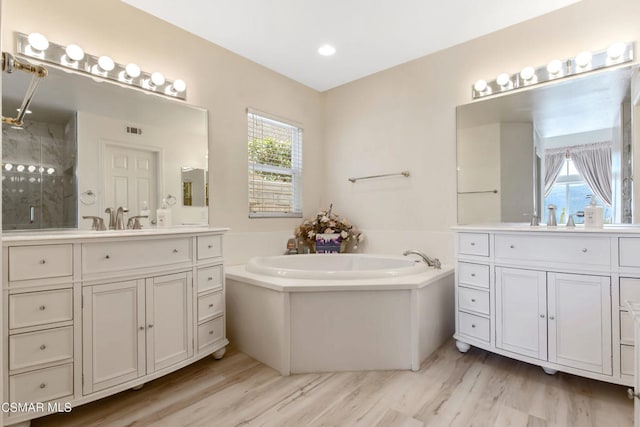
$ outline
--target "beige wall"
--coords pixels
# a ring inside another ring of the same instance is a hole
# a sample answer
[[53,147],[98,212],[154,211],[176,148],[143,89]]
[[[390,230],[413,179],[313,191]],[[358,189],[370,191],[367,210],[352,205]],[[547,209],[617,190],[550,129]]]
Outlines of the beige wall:
[[[286,230],[290,235],[300,219],[247,219],[246,108],[250,107],[301,123],[304,127],[304,149],[303,158],[305,173],[303,194],[305,214],[309,215],[318,208],[323,187],[323,96],[317,92],[144,13],[117,0],[4,0],[2,14],[2,50],[15,52],[14,32],[41,32],[54,42],[61,44],[77,43],[90,53],[111,55],[118,63],[136,62],[145,71],[161,71],[170,79],[182,78],[188,83],[188,103],[209,109],[209,167],[211,179],[211,196],[210,223],[219,226],[230,226],[237,233],[256,231],[264,232]],[[284,251],[286,241],[279,241],[277,251]]]
[[[189,84],[189,102],[209,110],[211,190],[211,224],[232,226],[237,236],[228,246],[238,262],[255,253],[278,253],[298,220],[248,220],[246,209],[246,106],[304,123],[304,204],[306,217],[320,207],[334,202],[334,209],[368,232],[365,251],[394,253],[411,246],[450,260],[453,248],[449,227],[456,223],[456,185],[455,106],[470,102],[470,85],[478,78],[489,79],[501,72],[515,72],[528,65],[539,65],[557,57],[569,57],[584,49],[599,50],[614,41],[640,41],[640,2],[636,0],[585,0],[567,8],[371,76],[321,94],[145,14],[118,1],[28,0],[3,0],[3,50],[13,51],[13,31],[40,31],[59,44],[78,42],[91,54],[109,53],[119,62],[136,61],[146,70],[161,70],[170,78],[184,78]],[[350,183],[347,177],[400,171],[409,170],[412,177]]]
[[[371,232],[367,250],[397,252],[411,245],[450,260],[453,247],[449,227],[456,224],[456,147],[455,106],[471,102],[471,85],[477,78],[490,79],[502,72],[516,72],[527,65],[539,66],[555,58],[570,57],[583,50],[601,50],[616,41],[640,41],[640,0],[584,0],[579,3],[544,16],[399,66],[326,92],[326,121],[325,142],[327,151],[325,201],[332,201],[341,211],[349,213],[353,222]],[[350,184],[348,177],[406,170],[411,171],[411,177]]]

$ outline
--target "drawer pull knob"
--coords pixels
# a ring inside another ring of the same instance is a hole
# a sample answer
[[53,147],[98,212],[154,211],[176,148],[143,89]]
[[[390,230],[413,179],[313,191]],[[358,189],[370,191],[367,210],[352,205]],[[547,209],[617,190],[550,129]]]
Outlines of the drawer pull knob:
[[153,328],[154,325],[153,324],[149,324],[148,327],[149,328]]
[[555,320],[555,317],[553,316],[549,316],[550,321],[551,320]]
[[474,328],[477,326],[474,324],[471,325],[473,329]]
[[110,255],[106,255],[105,258],[106,259],[110,259]]
[[46,307],[45,305],[41,305],[39,308],[39,310],[43,311],[47,308]]
[[46,349],[46,345],[44,344],[43,343],[40,347],[40,350],[44,350]]
[[173,249],[173,253],[178,253],[179,252],[178,249]]
[[41,383],[39,387],[42,389],[46,388],[46,384],[45,383]]
[[470,244],[471,246],[475,246],[475,242],[471,242]]
[[476,274],[475,273],[471,273],[471,277],[476,277]]
[[213,247],[214,246],[210,244],[206,247],[208,247],[208,249],[212,249]]
[[207,279],[208,281],[212,281],[213,279],[213,277],[208,277]]
[[38,262],[41,264],[46,264],[46,260],[44,259],[42,259]]
[[512,249],[516,248],[515,247],[515,245],[511,244],[509,247]]
[[540,318],[545,318],[545,315],[544,314],[540,314]]
[[213,335],[214,333],[213,329],[212,331],[211,329],[209,332],[209,335]]
[[585,253],[589,250],[587,248],[583,248],[582,251],[584,253]]
[[213,308],[214,304],[212,303],[210,303],[209,306],[209,308]]
[[139,330],[143,330],[146,328],[143,326],[139,326]]

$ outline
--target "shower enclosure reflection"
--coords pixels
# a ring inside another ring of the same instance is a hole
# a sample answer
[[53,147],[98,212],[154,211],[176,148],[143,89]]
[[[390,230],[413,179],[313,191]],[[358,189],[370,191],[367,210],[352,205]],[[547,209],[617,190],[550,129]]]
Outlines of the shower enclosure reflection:
[[77,221],[77,186],[75,177],[77,140],[76,123],[76,115],[73,114],[61,117],[48,117],[47,121],[32,121],[27,114],[22,129],[3,123],[2,134],[2,151],[3,155],[2,174],[2,200],[3,206],[2,225],[4,230],[18,230],[48,228],[75,228]]

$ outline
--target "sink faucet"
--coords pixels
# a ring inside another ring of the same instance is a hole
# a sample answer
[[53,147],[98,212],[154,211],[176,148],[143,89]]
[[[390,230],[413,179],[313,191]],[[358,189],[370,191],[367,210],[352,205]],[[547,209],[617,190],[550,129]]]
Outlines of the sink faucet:
[[128,210],[128,209],[122,207],[118,207],[116,214],[115,225],[115,229],[118,230],[123,230],[125,229],[124,218],[124,213],[129,211]]
[[417,255],[422,258],[422,259],[428,266],[433,267],[437,269],[441,269],[441,262],[436,258],[431,258],[429,257],[425,254],[424,253],[417,250],[408,250],[403,253],[404,256],[407,256],[411,254]]
[[116,229],[116,213],[114,209],[114,208],[109,207],[105,209],[105,213],[109,214],[109,219],[108,224],[109,222],[108,230],[112,230]]

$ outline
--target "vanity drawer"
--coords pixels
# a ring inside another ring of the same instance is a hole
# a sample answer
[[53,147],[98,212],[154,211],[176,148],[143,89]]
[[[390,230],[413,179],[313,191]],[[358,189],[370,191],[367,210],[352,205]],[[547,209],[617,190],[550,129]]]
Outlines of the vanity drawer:
[[205,236],[197,236],[197,258],[198,260],[210,258],[222,257],[222,235],[209,235]]
[[71,276],[73,272],[72,244],[62,244],[58,245],[18,246],[8,247],[9,269],[9,280],[14,281]]
[[39,370],[32,371],[22,374],[13,375],[9,377],[9,400],[13,402],[43,402],[73,395],[73,363],[63,365]]
[[529,261],[544,261],[558,263],[567,263],[594,266],[610,267],[610,238],[602,237],[539,236],[506,235],[496,234],[495,239],[495,258]]
[[224,338],[224,317],[220,317],[204,323],[198,326],[198,349],[199,351],[211,344],[223,338]]
[[73,326],[13,335],[9,336],[9,369],[14,370],[31,367],[41,364],[65,361],[73,358]]
[[466,284],[485,288],[489,289],[490,285],[489,266],[480,264],[462,262],[458,262],[458,284]]
[[477,339],[489,342],[490,340],[490,327],[489,319],[462,312],[458,312],[459,330],[460,333]]
[[622,238],[619,238],[619,265],[623,267],[640,267],[640,238],[626,237]]
[[621,369],[621,374],[626,375],[634,375],[635,370],[634,367],[634,346],[628,345],[620,345]]
[[490,315],[490,303],[489,292],[485,291],[462,287],[458,287],[458,309],[476,312],[481,314]]
[[458,251],[460,254],[484,256],[489,256],[489,234],[485,233],[458,233]]
[[223,265],[217,265],[210,267],[202,268],[198,269],[197,277],[198,283],[198,292],[219,289],[223,287],[224,280],[223,271]]
[[88,243],[82,245],[83,274],[101,273],[142,268],[147,268],[182,263],[191,263],[192,257],[191,238],[180,238],[143,240],[134,240],[114,242]]
[[634,326],[633,319],[631,315],[628,311],[620,311],[620,340],[628,342],[634,342]]
[[636,302],[640,303],[640,279],[634,278],[624,278],[620,277],[620,300],[619,302],[620,306],[626,306],[627,301]]
[[73,298],[71,289],[58,290],[15,294],[9,296],[9,329],[13,329],[41,325],[58,322],[69,321],[73,320]]
[[224,312],[224,301],[222,292],[218,292],[210,294],[202,295],[198,297],[198,322],[220,315]]

